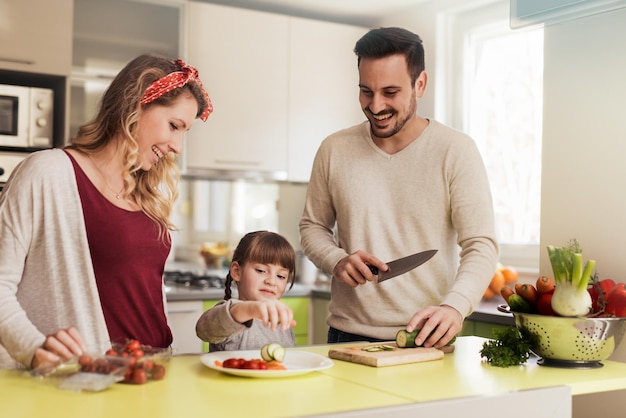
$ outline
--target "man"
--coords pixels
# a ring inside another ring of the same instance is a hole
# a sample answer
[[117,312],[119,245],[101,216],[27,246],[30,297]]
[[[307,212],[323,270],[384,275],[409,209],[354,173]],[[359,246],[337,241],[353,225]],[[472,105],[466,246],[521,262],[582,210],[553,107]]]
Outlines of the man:
[[[422,42],[418,35],[400,28],[372,29],[358,41],[355,48],[359,71],[360,105],[367,119],[364,123],[335,133],[324,140],[315,158],[300,226],[302,248],[306,256],[324,271],[332,274],[328,342],[393,340],[398,330],[421,330],[415,340],[418,345],[441,347],[450,341],[461,329],[463,321],[479,302],[495,270],[498,254],[490,189],[484,165],[474,141],[464,134],[417,114],[417,100],[423,96],[427,83]],[[379,284],[367,266],[374,266],[385,272],[389,268],[384,262],[429,249],[440,250],[433,258],[419,268]]]

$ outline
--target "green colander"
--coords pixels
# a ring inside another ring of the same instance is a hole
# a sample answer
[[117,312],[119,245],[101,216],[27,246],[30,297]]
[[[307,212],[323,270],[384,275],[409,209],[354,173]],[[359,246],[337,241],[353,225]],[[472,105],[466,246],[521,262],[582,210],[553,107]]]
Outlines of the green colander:
[[537,356],[541,357],[539,364],[562,367],[587,368],[602,367],[601,361],[606,359],[611,355],[622,340],[626,332],[626,318],[559,317],[515,312],[505,305],[498,305],[499,311],[513,314],[517,329],[525,329],[536,337],[532,350]]

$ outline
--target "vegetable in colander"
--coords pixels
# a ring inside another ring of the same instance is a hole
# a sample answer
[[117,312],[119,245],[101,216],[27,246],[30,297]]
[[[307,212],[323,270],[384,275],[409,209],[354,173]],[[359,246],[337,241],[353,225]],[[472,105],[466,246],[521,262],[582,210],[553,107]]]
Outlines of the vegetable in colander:
[[560,247],[548,246],[547,248],[554,275],[555,287],[554,293],[552,299],[552,308],[558,315],[570,317],[587,315],[591,311],[592,305],[592,299],[587,289],[591,276],[596,264],[595,260],[590,260],[583,266],[582,250],[576,240],[571,240],[568,246],[564,247]]

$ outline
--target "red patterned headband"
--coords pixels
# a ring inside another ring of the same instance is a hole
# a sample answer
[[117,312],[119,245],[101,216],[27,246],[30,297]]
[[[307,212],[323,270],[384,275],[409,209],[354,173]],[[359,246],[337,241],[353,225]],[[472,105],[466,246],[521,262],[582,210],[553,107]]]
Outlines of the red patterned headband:
[[188,65],[179,58],[173,62],[180,66],[181,70],[166,75],[150,84],[146,90],[140,102],[142,106],[150,103],[165,94],[190,82],[195,82],[201,87],[206,103],[206,107],[199,117],[202,121],[206,121],[208,117],[213,110],[213,106],[211,101],[199,78],[197,69]]

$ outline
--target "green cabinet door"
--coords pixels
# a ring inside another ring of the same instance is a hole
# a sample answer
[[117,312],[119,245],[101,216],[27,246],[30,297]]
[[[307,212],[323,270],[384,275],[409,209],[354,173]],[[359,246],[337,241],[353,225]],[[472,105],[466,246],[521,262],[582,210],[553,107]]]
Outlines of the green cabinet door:
[[297,323],[296,327],[294,328],[296,343],[298,345],[309,345],[308,337],[310,302],[310,297],[285,297],[280,300],[292,309],[294,313],[294,318]]
[[[216,305],[216,304],[222,300],[223,299],[219,299],[215,300],[207,300],[203,301],[203,312],[207,311],[207,310]],[[207,342],[203,342],[202,346],[204,352],[208,352],[209,350],[209,343]]]

